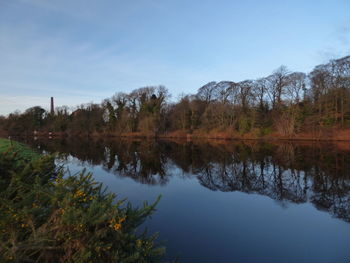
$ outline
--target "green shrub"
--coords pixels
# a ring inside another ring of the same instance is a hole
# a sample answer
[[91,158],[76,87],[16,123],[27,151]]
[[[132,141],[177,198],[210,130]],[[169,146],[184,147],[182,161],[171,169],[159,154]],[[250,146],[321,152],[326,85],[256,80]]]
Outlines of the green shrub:
[[327,127],[329,127],[336,123],[336,119],[333,117],[324,117],[322,120],[323,125]]
[[54,157],[47,156],[28,162],[19,162],[11,152],[0,153],[0,215],[0,262],[158,262],[165,249],[154,244],[156,235],[148,235],[146,231],[139,233],[138,228],[155,210],[156,205],[159,199],[152,205],[145,203],[142,208],[134,208],[124,200],[116,201],[116,195],[107,192],[101,185],[93,180],[92,175],[83,171],[77,175],[67,177],[63,168],[54,166]]
[[240,117],[239,124],[239,133],[243,135],[244,134],[250,131],[251,127],[251,125],[250,121],[248,117],[242,117],[241,119]]
[[272,129],[269,127],[263,127],[259,129],[259,134],[260,136],[264,136],[269,134],[272,133]]

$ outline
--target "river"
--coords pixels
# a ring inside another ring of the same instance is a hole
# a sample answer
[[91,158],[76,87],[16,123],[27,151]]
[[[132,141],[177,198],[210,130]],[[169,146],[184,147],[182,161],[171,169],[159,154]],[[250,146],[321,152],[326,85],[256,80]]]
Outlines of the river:
[[167,249],[166,260],[178,258],[180,262],[290,262],[346,263],[350,261],[350,143],[298,143],[286,142],[272,143],[252,141],[162,141],[141,139],[137,140],[54,139],[56,140],[31,140],[25,142],[44,153],[57,153],[56,163],[65,165],[72,175],[85,168],[94,174],[95,179],[108,187],[108,191],[115,192],[119,198],[127,198],[134,206],[140,206],[146,200],[153,203],[160,194],[162,197],[156,212],[145,224],[151,232],[159,232],[158,241],[165,245]]

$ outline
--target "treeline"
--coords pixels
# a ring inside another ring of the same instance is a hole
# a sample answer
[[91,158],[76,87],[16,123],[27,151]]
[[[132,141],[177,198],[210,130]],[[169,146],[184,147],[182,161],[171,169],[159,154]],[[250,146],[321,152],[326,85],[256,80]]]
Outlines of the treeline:
[[256,137],[272,134],[289,137],[304,133],[321,136],[326,130],[346,128],[350,123],[350,55],[315,67],[309,74],[298,72],[291,72],[284,66],[279,67],[269,76],[255,80],[210,82],[199,88],[196,94],[184,95],[176,102],[171,102],[168,90],[163,86],[154,86],[137,89],[129,93],[118,93],[99,104],[87,104],[71,109],[65,106],[56,108],[53,115],[38,106],[27,109],[24,113],[16,112],[0,119],[0,129],[9,134],[18,134],[49,131],[59,133],[78,134],[102,134],[119,135],[123,134],[140,135],[183,134],[208,134],[222,133],[228,136],[249,134]]

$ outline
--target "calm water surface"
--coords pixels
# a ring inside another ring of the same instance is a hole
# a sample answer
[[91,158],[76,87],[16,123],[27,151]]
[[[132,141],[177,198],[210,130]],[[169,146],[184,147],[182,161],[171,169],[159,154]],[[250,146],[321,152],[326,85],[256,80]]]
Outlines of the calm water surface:
[[60,152],[57,163],[63,163],[74,173],[84,168],[94,173],[95,178],[106,185],[121,198],[127,197],[134,205],[141,205],[144,200],[155,201],[158,195],[163,195],[157,211],[146,224],[151,231],[160,233],[159,240],[164,242],[167,248],[167,259],[179,258],[181,262],[303,262],[350,263],[350,144],[303,144],[283,143],[273,144],[253,142],[229,142],[215,141],[205,142],[141,141],[103,140],[76,140],[40,140],[27,142],[33,146],[45,152]]

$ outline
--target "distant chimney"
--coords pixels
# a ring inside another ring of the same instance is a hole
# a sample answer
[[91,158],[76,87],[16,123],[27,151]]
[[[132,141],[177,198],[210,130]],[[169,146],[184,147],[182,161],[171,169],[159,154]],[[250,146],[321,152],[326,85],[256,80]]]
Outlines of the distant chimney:
[[54,99],[55,98],[51,97],[51,106],[50,111],[51,115],[54,115]]

